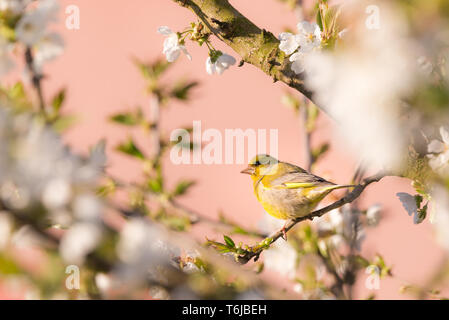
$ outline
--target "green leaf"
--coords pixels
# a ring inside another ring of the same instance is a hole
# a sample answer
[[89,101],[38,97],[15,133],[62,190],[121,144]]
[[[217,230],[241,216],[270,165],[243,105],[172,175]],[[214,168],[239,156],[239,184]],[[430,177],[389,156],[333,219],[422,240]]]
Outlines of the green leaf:
[[330,146],[328,143],[325,143],[323,144],[317,148],[313,149],[312,152],[313,162],[315,162],[329,150]]
[[183,195],[187,192],[189,188],[195,184],[195,182],[193,181],[182,181],[178,183],[172,195],[174,196],[178,196]]
[[0,255],[0,274],[5,275],[18,274],[22,271],[20,269],[14,261],[3,255]]
[[110,118],[111,121],[122,125],[129,126],[133,126],[138,125],[141,119],[135,114],[131,113],[127,112],[129,113],[121,113],[114,115],[111,117]]
[[195,81],[185,82],[186,81],[182,81],[177,83],[171,91],[171,96],[179,100],[184,101],[188,100],[190,98],[190,94],[191,90],[199,85],[199,83]]
[[79,119],[75,116],[71,115],[66,115],[68,116],[60,116],[53,122],[52,126],[55,131],[61,133],[68,129],[74,125],[75,125],[78,120]]
[[225,242],[228,246],[229,247],[233,248],[235,247],[235,243],[234,242],[229,236],[223,235]]
[[166,60],[160,59],[155,61],[151,63],[144,63],[139,60],[140,59],[134,58],[133,61],[141,73],[143,77],[147,80],[155,81],[156,80],[167,70],[170,65]]
[[233,250],[231,249],[226,245],[219,242],[214,241],[210,240],[207,239],[206,245],[208,246],[212,246],[213,247],[217,250],[222,253],[233,252]]
[[14,100],[15,99],[25,99],[26,97],[26,93],[22,82],[17,82],[10,88],[8,93],[10,98]]
[[65,100],[66,95],[66,91],[67,90],[63,89],[56,94],[52,100],[51,104],[54,111],[57,114],[61,108]]
[[128,141],[125,142],[116,147],[116,150],[133,157],[143,160],[145,159],[145,157],[143,153],[137,146],[132,139],[133,138],[129,138]]
[[153,192],[155,193],[159,193],[162,192],[163,188],[163,184],[161,180],[162,179],[150,179],[147,184],[149,189]]

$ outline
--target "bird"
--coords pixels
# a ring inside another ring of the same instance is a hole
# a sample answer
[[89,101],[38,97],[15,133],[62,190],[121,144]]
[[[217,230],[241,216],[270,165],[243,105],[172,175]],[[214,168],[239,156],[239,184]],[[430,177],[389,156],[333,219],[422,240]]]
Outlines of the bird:
[[[240,172],[251,175],[255,195],[267,213],[276,218],[284,220],[294,219],[306,216],[313,211],[326,196],[333,191],[339,189],[356,187],[353,185],[341,185],[333,183],[311,173],[296,165],[280,161],[270,155],[264,154],[259,154],[250,161],[248,167]],[[285,225],[282,230],[284,239],[287,239]]]

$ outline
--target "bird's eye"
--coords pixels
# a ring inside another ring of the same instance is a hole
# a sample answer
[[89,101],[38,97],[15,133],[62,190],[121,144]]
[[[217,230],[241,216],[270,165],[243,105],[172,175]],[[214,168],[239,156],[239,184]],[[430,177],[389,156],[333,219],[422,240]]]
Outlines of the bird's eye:
[[261,164],[259,160],[258,160],[253,164],[256,166],[262,165]]

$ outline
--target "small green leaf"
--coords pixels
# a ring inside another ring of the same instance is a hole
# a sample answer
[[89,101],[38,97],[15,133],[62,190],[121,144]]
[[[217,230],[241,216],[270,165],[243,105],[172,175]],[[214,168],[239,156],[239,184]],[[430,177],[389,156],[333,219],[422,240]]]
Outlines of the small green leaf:
[[147,184],[149,189],[153,192],[155,193],[159,193],[162,192],[163,188],[163,185],[161,180],[159,179],[150,179]]
[[61,108],[65,100],[66,94],[66,93],[65,89],[62,89],[56,94],[52,100],[51,104],[54,111],[57,114]]
[[172,195],[174,196],[178,196],[183,195],[187,192],[189,188],[195,184],[195,182],[193,181],[182,181],[178,183]]
[[323,144],[317,148],[313,149],[312,152],[313,162],[315,162],[329,150],[330,146],[328,143],[325,143]]
[[137,146],[132,139],[133,138],[129,138],[128,141],[125,142],[116,147],[116,150],[128,155],[131,156],[135,157],[144,161],[145,157],[143,153]]
[[113,115],[110,119],[111,121],[122,125],[129,126],[134,126],[138,124],[140,120],[135,114],[131,113],[121,113],[119,114]]
[[182,81],[177,83],[171,91],[171,96],[179,100],[184,101],[188,100],[190,98],[190,94],[191,90],[199,85],[199,83],[195,81],[185,82],[186,81]]
[[225,242],[229,247],[233,248],[235,247],[235,243],[234,242],[229,236],[223,235]]

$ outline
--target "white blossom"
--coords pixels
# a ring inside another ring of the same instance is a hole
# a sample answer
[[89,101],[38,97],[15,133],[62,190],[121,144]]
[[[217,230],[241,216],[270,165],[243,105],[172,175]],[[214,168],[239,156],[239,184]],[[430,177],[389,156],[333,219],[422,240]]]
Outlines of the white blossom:
[[304,53],[300,52],[297,52],[295,53],[289,57],[289,61],[292,62],[291,67],[292,70],[297,74],[303,73],[305,71],[304,60]]
[[[415,44],[407,38],[400,19],[396,17],[389,20],[386,7],[381,30],[366,35],[366,29],[363,25],[364,21],[354,22],[353,35],[344,46],[340,46],[331,51],[313,50],[304,56],[304,64],[307,75],[305,81],[308,88],[313,91],[316,102],[326,110],[339,124],[338,128],[359,156],[377,169],[379,167],[395,168],[400,166],[405,151],[404,126],[400,121],[398,116],[401,99],[411,93],[418,78],[416,68],[416,61],[413,55]],[[384,48],[379,53],[378,48]]]
[[165,26],[158,27],[158,32],[167,37],[164,41],[163,48],[163,54],[165,54],[168,62],[172,62],[176,61],[182,52],[186,55],[189,60],[193,59],[188,52],[185,46],[179,43],[179,39],[177,33],[173,32],[169,27]]
[[32,1],[30,0],[0,0],[0,11],[9,13],[13,15],[18,15],[23,12],[23,11],[27,5]]
[[298,36],[288,32],[284,32],[279,35],[280,44],[279,46],[280,50],[284,52],[285,54],[289,55],[296,51],[300,45]]
[[73,210],[75,217],[81,220],[90,221],[94,221],[99,220],[102,210],[102,205],[99,199],[93,194],[80,194],[74,199],[73,204]]
[[44,188],[42,197],[42,201],[47,208],[52,209],[57,209],[67,205],[70,199],[72,192],[70,184],[67,179],[60,178],[56,178],[48,182]]
[[101,239],[102,231],[101,227],[96,224],[90,223],[77,223],[70,228],[64,235],[61,241],[59,249],[61,256],[66,262],[79,265],[83,264],[86,255],[93,251],[100,241]]
[[320,27],[315,23],[310,23],[306,21],[298,23],[297,28],[299,32],[298,36],[298,40],[300,47],[300,51],[306,53],[320,47],[322,39]]
[[265,256],[264,263],[266,268],[271,269],[278,272],[283,275],[289,278],[293,278],[296,274],[297,260],[297,252],[288,242],[284,241],[277,241],[267,250],[265,252]]
[[54,33],[50,33],[43,36],[36,44],[35,62],[35,66],[39,69],[41,69],[43,64],[46,62],[53,60],[58,57],[63,53],[64,49],[64,42],[62,38],[59,34]]
[[229,55],[223,53],[217,58],[215,62],[212,62],[212,58],[208,57],[206,61],[206,70],[209,75],[218,74],[220,75],[231,66],[235,64],[237,60],[233,57]]
[[380,204],[376,204],[374,205],[369,207],[366,213],[367,221],[368,225],[371,226],[377,226],[379,222],[381,214],[382,207]]
[[1,212],[0,210],[0,251],[4,249],[7,245],[10,239],[10,237],[12,233],[13,228],[13,224],[11,219],[7,214],[6,212]]
[[283,220],[277,219],[272,216],[266,212],[264,211],[263,217],[262,218],[258,223],[258,227],[261,232],[268,235],[276,231],[280,230],[283,226],[285,222]]
[[8,44],[7,40],[0,36],[0,76],[7,74],[10,71],[14,68],[15,64],[10,55],[10,47]]
[[430,142],[428,146],[428,152],[429,164],[432,169],[437,173],[443,176],[449,176],[449,133],[447,129],[443,127],[440,127],[440,134],[442,140],[437,140],[435,139]]
[[449,250],[449,195],[448,190],[438,185],[432,193],[432,198],[434,201],[435,210],[433,223],[435,230],[437,240],[445,250]]
[[417,63],[419,67],[419,69],[424,75],[428,76],[432,73],[433,69],[433,65],[432,64],[427,57],[423,56],[421,56],[417,58]]

